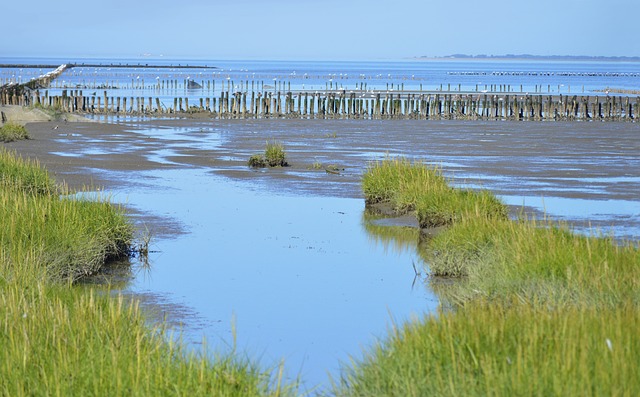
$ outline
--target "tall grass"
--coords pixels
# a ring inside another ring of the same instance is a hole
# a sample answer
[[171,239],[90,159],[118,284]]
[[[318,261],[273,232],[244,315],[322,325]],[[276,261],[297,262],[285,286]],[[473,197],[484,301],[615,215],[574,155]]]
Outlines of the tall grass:
[[[447,214],[448,227],[427,242],[426,256],[431,276],[457,276],[458,281],[445,285],[437,284],[437,292],[447,310],[393,329],[390,336],[373,348],[364,359],[345,369],[333,391],[337,396],[486,396],[609,395],[632,396],[640,394],[640,339],[637,335],[640,321],[640,250],[635,243],[620,244],[602,236],[575,235],[567,225],[530,219],[508,220],[501,204],[490,193],[448,189],[438,179],[439,173],[412,183],[423,170],[423,165],[409,164],[405,159],[374,164],[365,176],[363,186],[368,202],[390,201],[400,210],[414,209],[420,218],[438,219]],[[415,190],[406,186],[416,185]]]
[[33,162],[26,161],[4,150],[0,150],[0,288],[0,396],[77,395],[120,395],[143,396],[157,395],[230,396],[293,395],[292,386],[282,384],[279,376],[234,355],[217,356],[214,360],[186,353],[182,345],[167,338],[163,329],[149,329],[144,316],[135,302],[126,302],[90,287],[73,286],[73,282],[97,271],[111,258],[128,255],[134,229],[120,208],[109,204],[108,200],[88,201],[59,195],[67,189],[56,186],[43,169]]
[[125,302],[122,297],[116,299],[90,290],[82,291],[61,286],[45,286],[42,282],[27,286],[15,284],[3,285],[0,290],[0,396],[33,396],[56,395],[62,396],[99,395],[160,396],[166,395],[215,396],[233,396],[286,395],[291,393],[285,386],[279,386],[271,374],[248,362],[231,356],[218,356],[213,360],[187,353],[180,343],[168,341],[161,329],[153,330],[149,329],[137,304]]
[[338,396],[606,396],[640,396],[640,373],[638,361],[640,354],[640,339],[637,335],[640,319],[637,306],[625,304],[603,311],[593,307],[565,307],[555,310],[543,310],[515,301],[505,306],[478,301],[461,310],[428,317],[393,330],[389,338],[372,349],[365,359],[345,371],[335,387],[334,393]]
[[507,208],[502,202],[489,192],[453,188],[448,181],[442,174],[441,170],[418,162],[413,163],[404,158],[394,159],[388,158],[378,162],[371,163],[364,174],[362,183],[366,202],[372,204],[383,202],[389,202],[398,213],[403,213],[415,211],[420,227],[424,228],[448,225],[464,218],[475,217],[506,219],[507,215]]
[[[26,275],[40,277],[45,277],[49,280],[74,282],[80,278],[97,272],[108,260],[127,256],[133,239],[133,228],[121,208],[111,205],[106,199],[95,201],[72,198],[61,198],[59,193],[66,190],[56,185],[41,167],[17,157],[4,150],[0,150],[0,223],[4,226],[0,231],[0,247],[11,256],[2,271],[7,278],[12,279]],[[26,264],[36,265],[38,269],[23,269]],[[22,258],[35,258],[33,262]]]
[[28,161],[16,156],[13,152],[0,147],[0,180],[3,190],[18,190],[39,195],[52,194],[59,192],[59,187],[46,171],[39,165],[37,161]]
[[632,243],[617,244],[609,238],[595,235],[587,236],[573,233],[568,226],[547,221],[524,220],[520,221],[481,222],[477,221],[463,222],[454,225],[446,232],[434,237],[429,244],[429,266],[433,275],[467,276],[465,282],[450,290],[448,296],[456,295],[456,299],[464,301],[479,296],[501,301],[507,301],[516,295],[521,300],[555,307],[559,305],[614,307],[625,301],[640,305],[640,250]]

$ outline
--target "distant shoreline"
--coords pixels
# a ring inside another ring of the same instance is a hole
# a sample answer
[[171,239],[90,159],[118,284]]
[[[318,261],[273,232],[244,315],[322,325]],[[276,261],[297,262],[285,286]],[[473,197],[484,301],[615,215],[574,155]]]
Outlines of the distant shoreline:
[[[178,64],[179,65],[160,65],[156,64],[126,63],[67,63],[67,68],[81,67],[100,68],[134,68],[157,69],[218,69],[215,66]],[[26,69],[30,68],[45,69],[54,69],[61,65],[47,64],[0,64],[0,69],[5,68],[21,68]]]
[[418,56],[413,59],[420,60],[525,60],[570,61],[596,61],[619,62],[640,62],[640,56],[583,56],[561,55],[534,55],[526,54],[486,55],[479,55],[451,54],[453,55],[441,56]]

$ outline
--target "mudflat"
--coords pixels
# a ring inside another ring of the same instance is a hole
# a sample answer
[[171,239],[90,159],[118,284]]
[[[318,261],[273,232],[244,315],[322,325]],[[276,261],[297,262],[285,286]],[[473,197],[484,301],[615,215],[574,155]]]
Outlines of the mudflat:
[[[499,195],[591,200],[640,202],[640,123],[566,122],[435,121],[413,120],[299,120],[277,119],[239,120],[194,119],[112,119],[104,122],[65,122],[54,121],[27,123],[30,140],[4,144],[27,157],[36,158],[50,170],[58,180],[64,181],[73,188],[84,186],[138,188],[125,178],[128,172],[170,168],[175,169],[199,167],[260,188],[286,191],[296,194],[362,198],[360,179],[370,161],[396,155],[427,161],[439,167],[458,184],[487,188]],[[263,152],[267,141],[283,142],[290,167],[253,170],[246,165],[250,155]],[[610,220],[637,227],[640,221],[636,218]]]

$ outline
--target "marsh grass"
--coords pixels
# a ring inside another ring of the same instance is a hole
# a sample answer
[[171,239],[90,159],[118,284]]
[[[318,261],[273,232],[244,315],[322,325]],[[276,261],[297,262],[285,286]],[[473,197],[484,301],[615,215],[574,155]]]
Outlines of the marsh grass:
[[640,393],[638,362],[640,355],[640,340],[637,336],[640,319],[636,305],[625,304],[603,311],[593,307],[563,307],[556,310],[542,310],[515,300],[508,305],[497,305],[479,300],[459,311],[440,313],[392,330],[388,338],[373,348],[363,360],[344,370],[342,377],[337,383],[334,392],[338,396],[547,396],[607,395],[634,396]]
[[[11,260],[4,265],[2,271],[9,280],[27,274],[58,282],[74,282],[82,277],[96,273],[107,261],[128,256],[133,237],[133,228],[121,208],[110,204],[106,198],[93,201],[76,198],[61,198],[60,192],[67,190],[55,184],[37,163],[29,162],[2,150],[0,154],[0,183],[2,187],[0,194],[0,223],[4,226],[0,232],[0,247],[11,255]],[[25,264],[36,264],[38,268],[25,271],[21,267]],[[32,262],[22,258],[34,258]]]
[[283,144],[277,141],[268,141],[266,144],[265,155],[265,159],[267,163],[270,167],[283,167],[288,165],[286,159],[286,155]]
[[17,140],[30,139],[28,132],[25,127],[19,124],[11,122],[8,122],[0,127],[0,142],[12,142]]
[[366,202],[372,204],[388,201],[399,214],[415,211],[420,227],[427,228],[449,225],[464,218],[470,218],[474,217],[503,219],[507,219],[507,207],[497,198],[489,192],[454,188],[443,175],[441,169],[402,158],[392,159],[388,158],[381,161],[371,163],[364,174],[362,183]]
[[[424,253],[434,289],[446,311],[393,329],[388,337],[372,349],[364,359],[345,368],[333,391],[336,396],[417,396],[434,395],[469,396],[612,395],[631,396],[640,394],[640,339],[636,336],[640,321],[640,250],[636,242],[619,243],[608,237],[596,234],[588,236],[574,233],[567,225],[546,220],[525,219],[509,220],[504,206],[489,192],[472,192],[447,187],[438,170],[428,170],[404,160],[386,160],[370,167],[362,182],[368,202],[389,201],[399,211],[416,210],[416,215],[436,224],[447,223],[448,227],[424,243],[419,242],[419,251]],[[442,276],[457,280],[441,284]]]
[[149,324],[135,301],[126,301],[121,297],[113,298],[109,292],[74,283],[86,275],[95,273],[110,259],[129,255],[133,230],[121,208],[111,205],[105,197],[90,201],[70,195],[65,189],[57,186],[37,163],[24,160],[5,150],[0,150],[0,310],[0,395],[12,396],[53,395],[67,396],[94,395],[116,395],[149,396],[155,395],[230,396],[293,395],[293,386],[285,385],[277,369],[264,370],[231,352],[211,359],[189,353],[162,328],[149,329]]
[[614,307],[624,302],[631,302],[640,306],[640,297],[637,293],[640,288],[640,250],[633,243],[616,243],[610,238],[597,235],[581,235],[575,233],[566,225],[546,220],[538,221],[529,219],[517,221],[478,222],[474,221],[455,224],[445,233],[436,236],[428,243],[431,255],[428,261],[431,272],[435,275],[466,276],[466,281],[460,287],[452,289],[450,293],[465,301],[478,295],[498,301],[506,301],[515,296],[524,301],[555,307],[559,305]]
[[256,155],[253,155],[249,158],[248,163],[249,167],[256,168],[263,168],[267,166],[267,163],[263,155],[258,154],[254,154]]
[[51,195],[62,192],[60,188],[44,169],[39,165],[37,161],[28,161],[3,148],[0,148],[0,183],[3,189],[9,191],[22,191],[26,193],[32,193],[36,195]]
[[211,360],[186,352],[181,343],[164,337],[165,329],[150,330],[139,307],[134,303],[127,303],[122,297],[112,298],[105,294],[98,294],[92,289],[80,290],[59,286],[47,286],[38,282],[27,287],[17,284],[5,285],[0,288],[0,317],[2,321],[2,348],[0,352],[0,394],[9,396],[54,395],[116,395],[149,396],[156,395],[231,396],[288,395],[287,386],[278,386],[270,372],[260,370],[246,360],[232,359],[232,355],[218,356]]
[[248,165],[253,168],[276,167],[284,167],[288,166],[286,159],[286,153],[283,144],[277,141],[267,141],[264,154],[257,154],[253,155],[249,158]]

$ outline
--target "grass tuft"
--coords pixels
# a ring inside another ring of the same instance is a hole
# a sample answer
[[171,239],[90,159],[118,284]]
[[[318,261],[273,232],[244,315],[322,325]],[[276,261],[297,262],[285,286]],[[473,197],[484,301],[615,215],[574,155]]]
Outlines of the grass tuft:
[[11,122],[9,122],[0,127],[0,142],[12,142],[18,140],[30,139],[28,132],[25,127],[19,124]]
[[417,162],[413,163],[403,158],[387,159],[369,165],[363,177],[363,189],[367,204],[374,204],[388,201],[399,214],[415,211],[421,228],[426,228],[450,225],[464,218],[471,218],[475,217],[503,219],[507,219],[507,207],[491,193],[484,191],[462,190],[451,187],[449,182],[442,174],[440,169]]
[[256,154],[251,156],[248,162],[249,167],[255,168],[274,167],[284,167],[288,166],[286,159],[286,154],[282,143],[275,141],[267,141],[264,155]]
[[283,144],[279,142],[275,141],[270,141],[272,142],[267,142],[265,152],[265,159],[269,167],[284,167],[288,165],[286,161],[286,155]]

